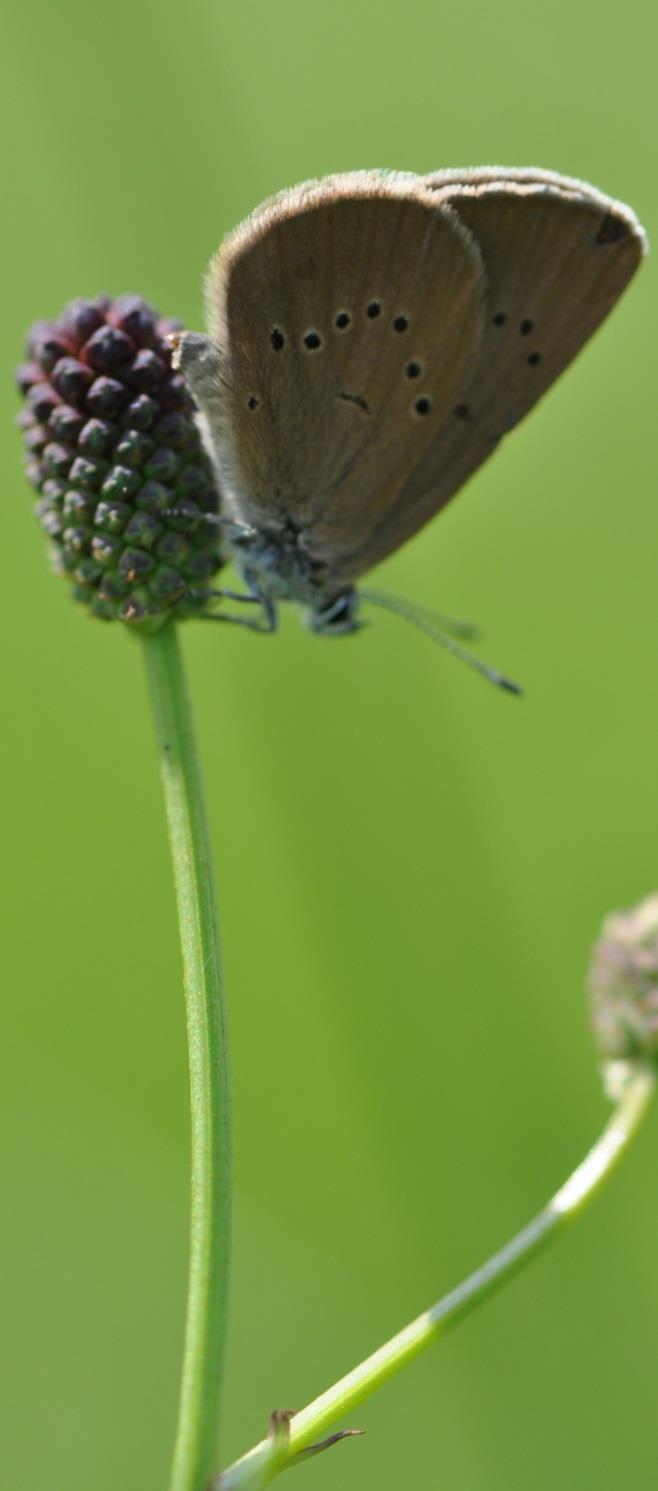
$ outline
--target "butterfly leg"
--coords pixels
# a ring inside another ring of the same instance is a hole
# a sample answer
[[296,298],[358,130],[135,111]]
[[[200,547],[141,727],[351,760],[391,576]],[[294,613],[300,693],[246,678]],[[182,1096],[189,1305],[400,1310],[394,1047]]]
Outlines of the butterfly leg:
[[241,593],[226,589],[220,589],[209,592],[209,597],[233,600],[240,603],[260,605],[261,609],[261,616],[256,621],[222,612],[212,613],[203,613],[200,619],[236,624],[263,634],[269,634],[276,631],[278,623],[276,608],[271,598],[262,593],[254,592]]

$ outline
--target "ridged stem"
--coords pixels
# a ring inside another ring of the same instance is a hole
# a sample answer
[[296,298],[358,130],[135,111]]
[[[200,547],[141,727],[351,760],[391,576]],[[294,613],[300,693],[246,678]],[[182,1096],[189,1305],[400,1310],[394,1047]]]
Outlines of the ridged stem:
[[260,1442],[212,1483],[217,1491],[252,1491],[268,1485],[281,1470],[296,1462],[340,1420],[353,1411],[417,1355],[502,1286],[583,1213],[610,1176],[642,1123],[655,1085],[654,1069],[638,1064],[628,1069],[621,1095],[609,1123],[587,1156],[539,1215],[478,1270],[302,1410],[290,1417],[289,1428],[279,1426],[277,1433]]
[[154,715],[174,876],[182,952],[187,1021],[191,1099],[191,1219],[188,1299],[178,1423],[169,1491],[204,1491],[216,1466],[220,1389],[226,1329],[230,1214],[230,1115],[226,1010],[210,844],[195,739],[176,627],[172,622],[144,639],[145,657]]

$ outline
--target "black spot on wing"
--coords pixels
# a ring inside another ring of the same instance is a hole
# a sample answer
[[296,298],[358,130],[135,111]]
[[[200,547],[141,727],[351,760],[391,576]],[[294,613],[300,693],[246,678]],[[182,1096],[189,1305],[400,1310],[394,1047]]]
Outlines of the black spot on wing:
[[623,219],[617,216],[612,212],[608,212],[602,221],[596,236],[596,242],[600,245],[607,245],[616,243],[627,237],[630,231],[629,224]]

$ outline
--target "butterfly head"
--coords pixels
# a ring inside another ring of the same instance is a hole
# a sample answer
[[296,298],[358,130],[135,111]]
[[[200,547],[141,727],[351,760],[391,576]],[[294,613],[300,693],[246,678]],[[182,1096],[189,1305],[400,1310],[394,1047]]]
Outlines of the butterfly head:
[[343,635],[356,630],[360,624],[357,619],[358,600],[356,590],[350,584],[337,588],[335,581],[331,583],[324,568],[315,561],[300,543],[301,528],[289,522],[260,528],[247,523],[229,522],[226,531],[226,543],[232,560],[241,574],[250,593],[259,598],[271,609],[281,601],[292,601],[304,606],[306,624],[313,633],[326,636]]

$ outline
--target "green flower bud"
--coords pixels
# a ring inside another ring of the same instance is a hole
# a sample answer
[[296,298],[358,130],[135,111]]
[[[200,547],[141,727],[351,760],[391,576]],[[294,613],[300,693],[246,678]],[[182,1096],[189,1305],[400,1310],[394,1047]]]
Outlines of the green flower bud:
[[633,909],[608,915],[603,925],[602,934],[593,951],[588,983],[593,1031],[600,1052],[605,1061],[625,1061],[648,1058],[658,1063],[658,893],[654,893]]
[[17,382],[28,406],[18,419],[23,431],[29,479],[39,492],[36,513],[49,539],[54,569],[71,582],[73,596],[98,617],[154,627],[171,615],[185,617],[204,611],[221,561],[217,486],[195,419],[195,407],[182,376],[172,370],[168,337],[178,324],[162,318],[138,296],[127,295],[117,299],[75,300],[54,323],[40,322],[31,329],[27,344],[28,362],[17,370]]

